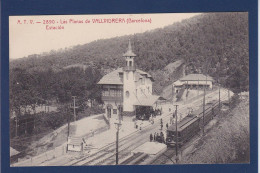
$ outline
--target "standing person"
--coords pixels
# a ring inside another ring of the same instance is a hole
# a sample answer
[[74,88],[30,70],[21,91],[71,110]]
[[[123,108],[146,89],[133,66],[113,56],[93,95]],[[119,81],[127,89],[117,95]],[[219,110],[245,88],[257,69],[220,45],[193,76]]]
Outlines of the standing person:
[[166,123],[166,127],[168,130],[168,123]]
[[150,142],[154,141],[153,140],[153,136],[151,132],[150,137]]
[[156,141],[156,131],[154,134],[154,141]]
[[163,132],[160,132],[160,137],[161,141],[159,142],[163,143],[164,141],[163,136]]
[[164,133],[162,132],[161,131],[162,137],[162,142],[165,143]]
[[163,130],[163,123],[161,123],[161,130]]
[[158,137],[159,139],[159,134],[157,132],[156,135],[156,141],[159,142]]

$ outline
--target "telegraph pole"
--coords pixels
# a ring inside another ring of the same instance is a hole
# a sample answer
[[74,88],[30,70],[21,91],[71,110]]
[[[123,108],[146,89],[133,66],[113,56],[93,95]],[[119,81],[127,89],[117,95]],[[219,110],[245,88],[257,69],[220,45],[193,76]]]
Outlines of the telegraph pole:
[[219,112],[221,108],[220,107],[220,82],[219,85]]
[[230,110],[230,92],[228,88],[228,96],[229,108]]
[[206,89],[205,89],[207,85],[207,73],[206,76],[206,86],[205,84],[204,89],[203,102],[203,134],[204,136],[204,131],[205,119],[204,121],[205,113],[205,101],[206,97],[205,99],[206,93]]
[[175,125],[176,125],[175,133],[176,141],[176,145],[175,150],[176,148],[176,164],[178,161],[178,133],[177,129],[178,131],[177,126],[178,128],[177,123],[177,109],[179,105],[173,105],[176,107],[175,114],[176,121]]
[[119,154],[118,150],[119,136],[119,128],[120,130],[121,123],[115,123],[116,129],[117,129],[116,136],[116,165],[118,165],[118,154]]
[[72,96],[73,98],[74,107],[73,105],[74,113],[74,122],[76,122],[76,117],[75,104],[75,100],[76,96]]
[[199,96],[199,89],[200,91],[199,84],[199,78],[198,81],[198,87],[197,85],[198,94]]
[[68,117],[67,116],[68,120],[68,138],[70,134],[70,111],[69,111],[67,106],[64,108],[66,109],[65,112],[67,113]]
[[16,138],[18,134],[18,117],[16,112]]
[[220,110],[220,59],[219,57],[218,68],[218,77],[219,91],[219,112]]
[[173,94],[174,94],[173,90],[174,92],[173,83],[172,85],[172,104],[173,102],[174,95]]

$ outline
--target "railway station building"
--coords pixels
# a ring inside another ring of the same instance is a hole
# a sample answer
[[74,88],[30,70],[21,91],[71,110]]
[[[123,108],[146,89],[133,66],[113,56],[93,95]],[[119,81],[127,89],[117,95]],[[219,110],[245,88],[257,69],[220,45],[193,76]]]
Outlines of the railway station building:
[[[160,97],[152,94],[153,89],[152,88],[152,84],[154,80],[150,74],[141,70],[137,69],[135,62],[135,57],[137,56],[132,50],[131,43],[129,39],[128,50],[123,55],[124,60],[125,58],[125,63],[124,67],[119,68],[105,75],[101,79],[98,83],[102,90],[102,99],[104,103],[105,114],[107,119],[113,118],[123,120],[123,117],[130,117],[135,116],[136,112],[136,108],[139,106],[156,106],[157,101]],[[119,112],[122,111],[122,114]]]
[[212,89],[213,87],[213,81],[214,81],[212,77],[201,74],[190,74],[186,76],[185,76],[173,83],[174,92],[176,93],[180,92],[181,89],[191,89],[191,90],[195,89],[196,90],[200,89],[204,89],[204,86],[207,89]]

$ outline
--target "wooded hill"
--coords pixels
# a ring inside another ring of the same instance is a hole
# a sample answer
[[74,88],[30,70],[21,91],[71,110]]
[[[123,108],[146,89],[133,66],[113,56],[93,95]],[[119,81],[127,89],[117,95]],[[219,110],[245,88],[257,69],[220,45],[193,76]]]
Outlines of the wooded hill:
[[186,73],[206,72],[214,78],[220,75],[222,84],[231,88],[235,91],[242,90],[248,90],[249,86],[249,59],[248,36],[248,13],[206,13],[163,28],[139,34],[125,36],[108,39],[99,40],[83,45],[77,45],[72,48],[55,51],[39,55],[31,55],[27,57],[11,61],[10,64],[10,70],[17,67],[31,71],[43,71],[51,69],[55,71],[59,71],[64,67],[74,64],[83,64],[93,66],[103,72],[107,69],[112,69],[123,66],[124,61],[122,54],[126,51],[128,43],[128,39],[131,39],[133,50],[138,56],[136,60],[139,69],[150,72],[161,70],[170,63],[181,60],[185,63],[186,69]]

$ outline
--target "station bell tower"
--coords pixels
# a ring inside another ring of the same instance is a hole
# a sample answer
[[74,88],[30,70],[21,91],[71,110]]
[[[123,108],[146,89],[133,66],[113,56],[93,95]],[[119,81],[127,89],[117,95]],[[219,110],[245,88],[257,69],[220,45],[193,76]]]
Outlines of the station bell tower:
[[130,114],[134,112],[134,104],[136,101],[136,92],[135,94],[136,89],[135,80],[136,66],[134,60],[134,58],[137,56],[133,53],[131,45],[131,41],[129,40],[127,52],[123,54],[123,56],[125,59],[125,65],[123,68],[124,75],[123,80],[124,83],[123,88],[124,93],[123,98],[123,108],[124,112],[129,112]]

